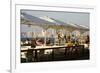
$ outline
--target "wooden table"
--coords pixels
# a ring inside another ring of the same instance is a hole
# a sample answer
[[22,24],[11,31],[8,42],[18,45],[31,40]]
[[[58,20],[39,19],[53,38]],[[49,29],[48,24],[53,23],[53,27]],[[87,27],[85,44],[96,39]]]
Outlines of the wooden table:
[[33,50],[35,52],[34,61],[36,61],[37,63],[38,59],[38,55],[37,54],[38,50],[40,51],[44,50],[42,51],[47,50],[53,49],[52,50],[52,60],[54,60],[54,49],[59,49],[64,48],[65,50],[64,54],[65,52],[65,57],[66,55],[68,50],[73,49],[75,50],[76,48],[77,53],[80,48],[81,50],[81,47],[84,48],[83,45],[79,45],[77,46],[69,46],[71,47],[67,46],[38,46],[35,48],[30,48],[30,47],[26,49],[22,48],[24,49],[21,49],[21,52],[31,52],[33,55]]
[[35,48],[33,48],[21,49],[21,52],[27,52],[25,51],[29,52],[27,51],[33,51],[31,52],[35,51],[35,57],[34,57],[36,62],[37,61],[38,61],[37,51],[40,50],[44,50],[42,51],[47,50],[53,49],[52,50],[52,61],[54,58],[54,49],[58,49],[65,48],[65,54],[66,56],[66,52],[68,47],[66,46],[38,46]]

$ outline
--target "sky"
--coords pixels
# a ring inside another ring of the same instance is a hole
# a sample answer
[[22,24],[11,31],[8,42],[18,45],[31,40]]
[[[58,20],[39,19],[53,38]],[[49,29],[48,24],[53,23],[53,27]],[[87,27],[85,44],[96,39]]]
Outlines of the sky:
[[84,13],[80,12],[82,13],[78,12],[64,12],[58,11],[60,12],[48,11],[41,11],[37,10],[39,11],[33,10],[21,10],[21,12],[24,12],[33,16],[40,17],[48,16],[49,17],[62,21],[66,23],[69,23],[83,25],[89,27],[89,13]]

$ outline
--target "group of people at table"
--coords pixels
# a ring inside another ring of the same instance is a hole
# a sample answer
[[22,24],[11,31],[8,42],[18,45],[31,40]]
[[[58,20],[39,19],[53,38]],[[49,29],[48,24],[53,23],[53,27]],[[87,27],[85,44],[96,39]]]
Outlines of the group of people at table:
[[[35,48],[36,46],[42,46],[45,45],[45,46],[53,46],[53,45],[58,45],[58,46],[67,45],[67,46],[80,45],[80,44],[84,45],[84,44],[87,44],[89,46],[89,43],[90,41],[89,41],[90,39],[89,39],[89,35],[85,36],[85,38],[84,39],[83,42],[82,41],[80,41],[81,39],[77,37],[75,37],[73,34],[72,36],[64,36],[62,39],[58,33],[57,42],[55,43],[55,39],[53,38],[50,39],[48,38],[48,39],[46,39],[46,43],[45,43],[44,39],[41,38],[35,38],[30,40],[29,39],[26,39],[26,41],[21,41],[21,44],[22,46],[28,45],[28,46],[31,46],[31,47]],[[61,41],[63,41],[63,43]],[[64,43],[64,44],[63,44]]]
[[[24,41],[24,43],[21,43],[21,46],[31,46],[31,48],[36,48],[37,46],[40,46],[41,47],[41,46],[51,46],[51,47],[54,46],[55,44],[54,44],[54,39],[53,40],[52,39],[50,40],[50,39],[48,39],[46,40],[46,44],[44,45],[44,40],[43,39],[38,38],[30,40],[27,39],[26,41]],[[77,46],[77,45],[80,45],[80,43],[78,38],[74,38],[74,35],[71,36],[68,36],[66,37],[66,36],[64,36],[65,44],[63,46]],[[89,36],[88,35],[85,37],[83,44],[81,43],[82,45],[84,45],[84,47],[88,48],[89,49]],[[61,44],[61,38],[60,35],[58,35],[58,44],[56,44],[56,46],[62,46]],[[52,40],[52,41],[51,41]]]

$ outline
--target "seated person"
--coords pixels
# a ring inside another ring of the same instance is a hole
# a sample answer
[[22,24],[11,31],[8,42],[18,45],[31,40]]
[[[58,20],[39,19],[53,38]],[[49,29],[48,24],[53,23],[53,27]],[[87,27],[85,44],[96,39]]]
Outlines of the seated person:
[[51,42],[49,38],[46,42],[46,45],[49,46],[51,45]]
[[69,46],[73,46],[73,43],[70,41],[68,41],[65,45]]
[[36,40],[34,38],[31,42],[31,47],[34,48],[36,47]]

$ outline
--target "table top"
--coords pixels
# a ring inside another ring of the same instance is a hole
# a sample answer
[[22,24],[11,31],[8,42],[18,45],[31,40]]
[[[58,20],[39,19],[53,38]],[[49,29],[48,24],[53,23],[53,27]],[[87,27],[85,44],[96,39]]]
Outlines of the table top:
[[62,45],[64,46],[59,46],[53,45],[55,46],[36,46],[35,48],[31,48],[31,46],[21,46],[21,52],[23,52],[29,50],[42,50],[55,49],[59,49],[64,48],[73,47],[75,46],[70,46]]
[[33,49],[39,49],[48,48],[46,49],[50,48],[48,49],[52,48],[50,49],[55,48],[59,48],[68,47],[66,46],[58,46],[54,45],[56,46],[35,46],[37,47]]
[[29,49],[32,50],[40,50],[53,49],[57,49],[62,48],[66,48],[68,46],[36,46],[35,48],[31,48],[31,46],[27,46],[25,47],[24,45],[22,48],[21,46],[21,51],[24,51]]

